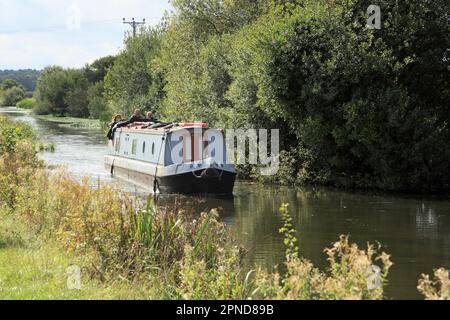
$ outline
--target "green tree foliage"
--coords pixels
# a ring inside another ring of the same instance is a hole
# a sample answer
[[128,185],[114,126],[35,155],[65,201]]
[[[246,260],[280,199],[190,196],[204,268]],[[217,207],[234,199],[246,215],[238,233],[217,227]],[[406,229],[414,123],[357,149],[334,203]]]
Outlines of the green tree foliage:
[[103,81],[106,75],[110,69],[111,69],[115,62],[116,58],[115,56],[105,56],[107,57],[100,58],[95,61],[91,64],[86,66],[84,70],[84,72],[89,82],[94,83],[95,83]]
[[153,60],[159,52],[160,42],[160,31],[156,29],[141,30],[136,37],[127,37],[125,41],[125,49],[118,56],[113,66],[110,70],[105,78],[105,93],[107,97],[111,113],[120,113],[126,115],[131,114],[133,109],[139,108],[144,109],[158,109],[159,102],[163,96],[162,88],[163,84],[162,79],[158,71],[153,68]]
[[66,93],[64,101],[67,106],[67,113],[72,116],[81,117],[89,117],[89,111],[88,106],[89,102],[88,97],[88,91],[89,83],[83,71],[81,70],[66,70],[67,83],[68,87],[65,93]]
[[103,79],[114,64],[115,57],[109,56],[94,61],[91,65],[87,65],[82,69],[65,69],[58,67],[49,67],[44,70],[38,80],[37,88],[35,94],[38,104],[34,109],[37,114],[52,114],[62,116],[67,115],[71,116],[89,118],[100,118],[105,119],[109,117],[109,113],[106,110],[106,101],[104,95]]
[[18,82],[24,87],[27,92],[31,92],[35,90],[37,78],[39,77],[41,71],[29,69],[24,70],[0,70],[0,82],[7,79],[12,79]]
[[35,95],[38,102],[38,106],[34,111],[39,114],[49,114],[62,115],[66,114],[67,106],[65,102],[65,97],[68,86],[68,82],[65,70],[61,67],[53,66],[44,69],[38,80]]
[[107,110],[107,102],[104,96],[104,81],[99,81],[90,86],[88,90],[88,102],[89,100],[88,107],[90,116],[95,119],[99,119],[105,122],[110,121],[110,116]]
[[16,81],[12,79],[6,79],[0,83],[0,106],[15,106],[17,102],[25,98],[26,93],[23,87]]
[[176,15],[172,17],[162,40],[161,54],[157,60],[157,65],[164,73],[166,84],[167,99],[163,103],[165,113],[169,118],[178,120],[201,121],[224,124],[233,112],[229,101],[225,95],[231,82],[227,68],[230,62],[229,52],[230,38],[229,34],[256,19],[263,10],[263,1],[250,1],[242,0],[220,1],[216,0],[200,1],[179,0],[172,3],[176,11]]
[[21,86],[16,80],[12,79],[6,79],[1,82],[0,87],[1,90],[6,90],[10,89],[14,87],[19,87]]
[[380,1],[383,21],[382,30],[371,30],[366,27],[367,11],[370,1],[262,1],[250,10],[246,1],[181,1],[174,1],[175,14],[171,17],[162,41],[161,54],[156,63],[164,71],[167,97],[163,104],[165,113],[172,118],[209,121],[214,125],[221,124],[282,129],[283,142],[282,173],[290,172],[289,182],[318,183],[349,187],[423,191],[448,190],[450,181],[449,115],[450,95],[449,19],[450,5],[447,0],[402,2]]

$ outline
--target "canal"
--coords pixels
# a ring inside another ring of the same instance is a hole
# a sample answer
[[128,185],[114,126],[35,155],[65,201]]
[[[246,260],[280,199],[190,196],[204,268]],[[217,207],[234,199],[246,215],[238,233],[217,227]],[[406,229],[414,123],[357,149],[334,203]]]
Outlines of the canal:
[[[199,212],[220,206],[222,219],[229,224],[238,241],[245,245],[248,250],[248,263],[255,263],[271,268],[282,263],[284,254],[282,238],[278,232],[282,222],[277,210],[282,203],[289,203],[298,233],[301,254],[323,269],[327,266],[326,257],[323,251],[342,234],[349,234],[352,241],[363,247],[368,242],[375,243],[379,242],[392,257],[394,264],[391,270],[388,287],[386,293],[389,299],[421,299],[416,287],[421,273],[431,274],[435,268],[442,267],[450,268],[450,199],[446,198],[379,194],[365,194],[318,188],[308,188],[302,189],[274,186],[261,186],[257,184],[238,182],[235,189],[234,196],[229,199],[200,199],[194,203]],[[15,108],[1,108],[0,114],[5,114],[15,121],[26,122],[36,129],[42,142],[55,144],[56,153],[41,153],[39,157],[52,166],[65,166],[68,172],[76,178],[87,176],[94,182],[115,184],[126,191],[140,193],[146,192],[133,185],[113,179],[103,166],[103,158],[107,151],[106,141],[102,130],[76,128],[36,118]]]

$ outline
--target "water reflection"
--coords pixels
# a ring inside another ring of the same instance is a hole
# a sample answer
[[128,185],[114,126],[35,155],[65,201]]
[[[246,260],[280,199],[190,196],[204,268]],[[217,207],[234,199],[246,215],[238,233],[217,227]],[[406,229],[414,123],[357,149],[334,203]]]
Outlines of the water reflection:
[[[389,280],[390,284],[387,291],[389,297],[401,299],[416,299],[420,297],[416,289],[417,283],[421,273],[430,273],[437,267],[450,267],[450,200],[384,195],[362,194],[315,188],[298,189],[274,186],[261,186],[256,184],[239,182],[236,186],[233,198],[200,198],[172,196],[160,197],[158,204],[176,202],[194,209],[199,212],[221,207],[221,218],[228,224],[238,240],[246,246],[249,251],[247,259],[247,265],[259,264],[269,268],[282,263],[284,254],[282,238],[278,231],[281,226],[281,219],[278,210],[282,203],[289,203],[291,213],[294,217],[302,255],[309,259],[322,268],[327,266],[323,250],[337,240],[340,234],[351,234],[351,240],[364,247],[368,241],[373,243],[380,242],[386,251],[391,254],[394,263]],[[100,130],[84,129],[76,129],[36,119],[12,109],[0,110],[5,112],[15,119],[29,123],[38,130],[42,140],[56,144],[56,153],[45,153],[40,156],[51,165],[65,165],[74,177],[91,176],[94,186],[99,179],[101,183],[116,184],[118,188],[144,196],[147,191],[130,184],[112,179],[103,167],[103,158],[107,151],[104,135]]]

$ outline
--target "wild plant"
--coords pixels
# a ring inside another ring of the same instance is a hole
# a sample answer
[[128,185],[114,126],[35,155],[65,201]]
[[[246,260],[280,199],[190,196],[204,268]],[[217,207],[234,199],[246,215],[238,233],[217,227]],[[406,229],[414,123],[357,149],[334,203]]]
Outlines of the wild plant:
[[434,271],[434,278],[435,279],[431,280],[429,275],[423,274],[421,279],[419,280],[418,287],[419,292],[424,295],[426,300],[450,300],[450,279],[449,277],[450,271],[443,268],[441,268]]

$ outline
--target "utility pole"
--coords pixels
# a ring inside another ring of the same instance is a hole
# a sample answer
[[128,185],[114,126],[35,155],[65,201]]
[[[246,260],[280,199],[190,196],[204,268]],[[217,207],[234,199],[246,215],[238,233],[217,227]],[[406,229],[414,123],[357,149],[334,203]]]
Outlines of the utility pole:
[[125,17],[124,19],[123,17],[123,22],[124,24],[128,24],[132,26],[133,30],[133,37],[137,36],[136,35],[136,31],[138,26],[140,25],[144,25],[146,24],[146,20],[144,18],[142,22],[139,22],[135,21],[135,17],[134,19],[133,17],[131,21],[126,21]]

